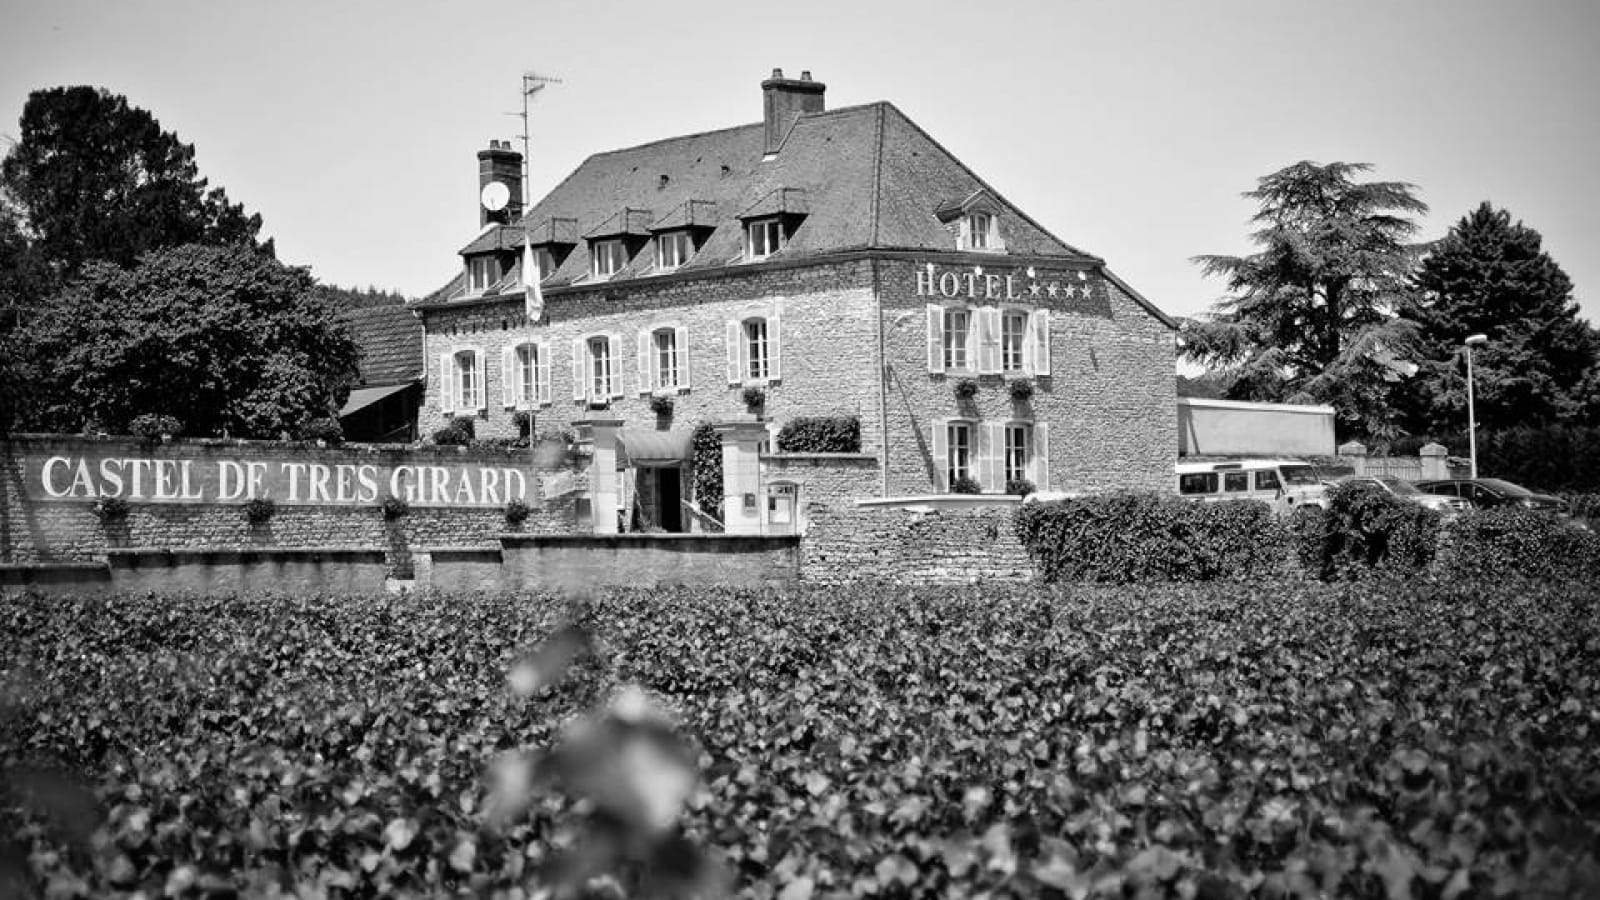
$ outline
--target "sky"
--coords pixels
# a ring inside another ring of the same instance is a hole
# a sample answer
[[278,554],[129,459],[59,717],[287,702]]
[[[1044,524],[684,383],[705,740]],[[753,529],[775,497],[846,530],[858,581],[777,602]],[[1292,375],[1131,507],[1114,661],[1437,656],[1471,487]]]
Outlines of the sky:
[[83,83],[124,95],[194,147],[201,173],[262,219],[281,257],[332,284],[424,294],[449,280],[477,226],[477,153],[492,139],[521,139],[521,75],[529,71],[559,78],[531,102],[531,192],[539,197],[591,154],[761,119],[760,81],[777,68],[825,82],[828,108],[890,100],[1005,197],[1066,242],[1098,256],[1153,303],[1174,316],[1201,315],[1225,290],[1190,261],[1198,253],[1248,254],[1252,203],[1240,196],[1262,176],[1300,160],[1372,163],[1370,178],[1413,183],[1429,207],[1418,237],[1433,240],[1485,199],[1544,234],[1545,248],[1571,277],[1585,318],[1600,322],[1600,4],[1590,0],[1315,0],[1128,0],[1087,3],[1074,0],[722,2],[521,2],[468,3],[187,0],[0,0],[0,145],[14,138],[30,90]]

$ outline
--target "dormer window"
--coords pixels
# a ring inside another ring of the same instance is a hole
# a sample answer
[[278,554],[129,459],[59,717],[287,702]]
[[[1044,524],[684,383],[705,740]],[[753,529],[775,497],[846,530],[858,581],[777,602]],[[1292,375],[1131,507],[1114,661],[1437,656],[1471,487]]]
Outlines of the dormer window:
[[627,253],[623,240],[619,239],[594,240],[591,247],[592,263],[591,273],[596,278],[607,278],[619,271],[627,264]]
[[749,259],[758,260],[767,258],[781,249],[786,241],[780,218],[772,217],[748,221],[746,228],[746,255]]
[[695,251],[690,232],[685,230],[660,233],[657,237],[657,250],[656,267],[661,270],[671,270],[680,267],[692,256]]
[[986,212],[973,212],[966,216],[965,223],[965,230],[968,236],[968,249],[975,250],[985,250],[995,248],[997,242],[994,230],[995,220],[994,216]]
[[471,293],[483,293],[493,284],[499,280],[502,274],[498,259],[492,253],[470,258],[467,263],[468,277],[468,288]]
[[557,263],[553,254],[550,249],[543,247],[533,249],[534,266],[538,281],[542,281],[550,276],[556,269]]

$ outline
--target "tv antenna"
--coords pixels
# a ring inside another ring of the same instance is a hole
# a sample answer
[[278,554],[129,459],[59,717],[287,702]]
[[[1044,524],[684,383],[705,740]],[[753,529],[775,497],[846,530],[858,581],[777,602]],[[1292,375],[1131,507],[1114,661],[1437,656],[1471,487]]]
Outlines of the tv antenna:
[[558,77],[542,75],[534,72],[525,72],[522,76],[522,111],[511,115],[519,115],[522,121],[523,168],[522,189],[524,210],[531,205],[531,158],[530,154],[529,107],[531,98],[549,84],[559,84],[563,81]]

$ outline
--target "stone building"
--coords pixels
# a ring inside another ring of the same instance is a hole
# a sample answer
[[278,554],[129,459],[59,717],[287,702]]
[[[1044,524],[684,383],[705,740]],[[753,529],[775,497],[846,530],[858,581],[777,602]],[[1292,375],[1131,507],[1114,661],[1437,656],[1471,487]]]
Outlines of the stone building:
[[[957,485],[999,495],[1023,480],[1053,492],[1168,487],[1175,454],[1174,322],[1089,254],[1062,241],[998,193],[889,102],[826,110],[823,83],[776,72],[762,83],[762,121],[595,154],[528,210],[521,207],[520,155],[498,141],[480,153],[480,233],[461,249],[459,271],[447,285],[419,302],[428,371],[418,428],[426,437],[458,417],[472,418],[478,438],[515,436],[517,411],[531,412],[539,432],[597,418],[622,424],[623,503],[642,504],[650,524],[681,531],[688,521],[676,510],[691,498],[687,437],[699,423],[735,422],[756,412],[766,468],[799,472],[773,439],[796,416],[858,417],[862,452],[841,481],[866,498],[946,494]],[[542,306],[528,316],[523,273],[524,235],[537,269]]]

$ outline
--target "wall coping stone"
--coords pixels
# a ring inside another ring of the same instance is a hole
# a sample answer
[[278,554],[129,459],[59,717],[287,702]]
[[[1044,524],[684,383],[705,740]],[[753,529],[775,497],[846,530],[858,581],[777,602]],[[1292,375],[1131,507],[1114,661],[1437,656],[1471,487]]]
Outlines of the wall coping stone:
[[237,564],[263,562],[289,562],[293,561],[353,563],[360,562],[386,563],[388,552],[381,548],[351,548],[308,547],[304,548],[258,548],[244,549],[222,548],[109,548],[104,552],[111,567],[134,567],[142,564],[157,563],[199,562],[210,564]]
[[878,455],[870,453],[832,452],[776,452],[762,455],[761,459],[779,462],[792,461],[801,462],[808,461],[823,462],[828,461],[874,463],[878,462]]
[[656,546],[713,550],[730,545],[746,545],[741,549],[761,550],[799,546],[800,535],[743,535],[720,533],[626,533],[597,535],[583,534],[546,534],[504,533],[499,537],[504,548],[537,547],[562,547],[576,549],[598,549],[621,546],[649,547]]
[[946,509],[996,508],[1015,507],[1025,499],[1016,495],[992,493],[978,494],[950,494],[918,495],[883,498],[862,499],[855,501],[858,507],[873,509],[905,509],[909,511],[926,513]]

